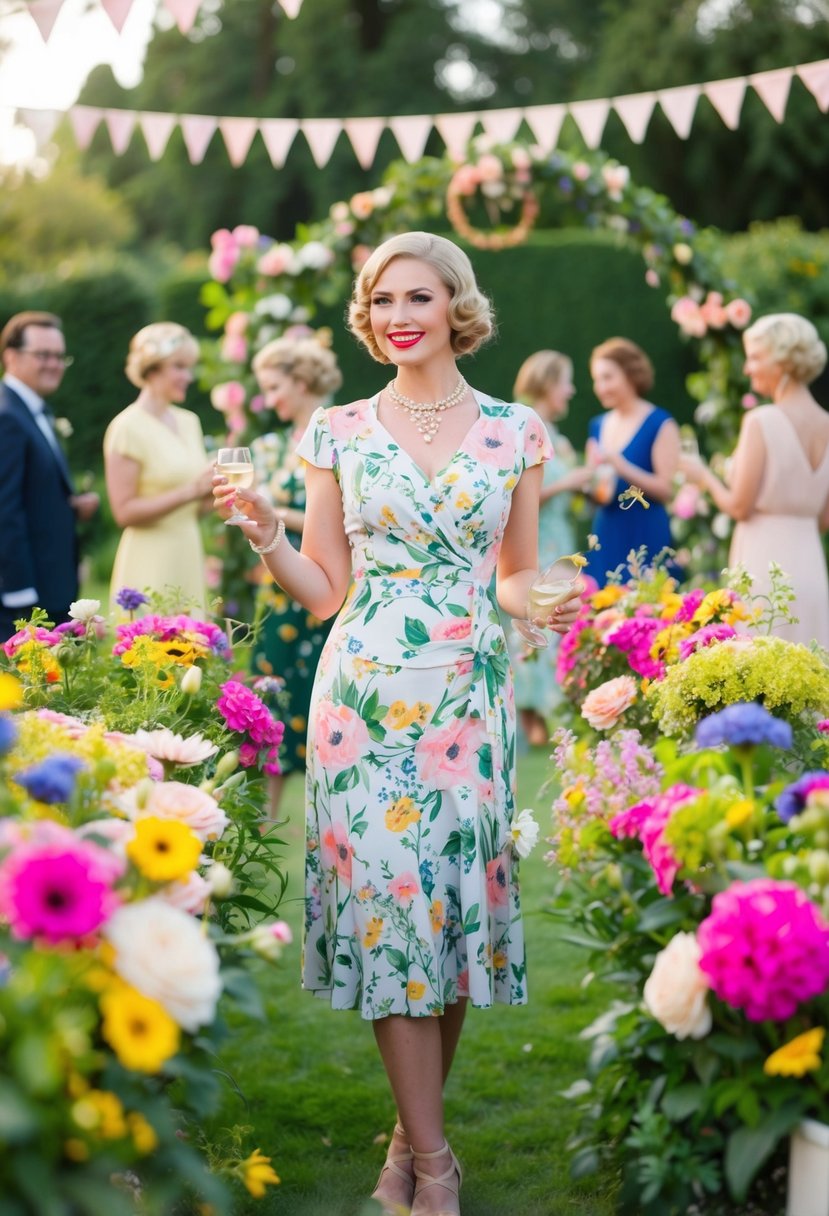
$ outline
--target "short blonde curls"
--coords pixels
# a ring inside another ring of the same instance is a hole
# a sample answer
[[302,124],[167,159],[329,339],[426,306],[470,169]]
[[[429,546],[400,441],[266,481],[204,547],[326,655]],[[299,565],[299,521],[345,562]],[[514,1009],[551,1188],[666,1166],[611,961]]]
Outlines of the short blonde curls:
[[257,374],[269,368],[276,368],[305,384],[309,393],[315,397],[326,397],[341,387],[343,379],[334,353],[312,337],[299,338],[281,337],[270,342],[257,352],[252,361],[253,370]]
[[543,398],[549,389],[558,385],[566,375],[572,377],[573,367],[572,360],[567,356],[555,350],[539,350],[528,356],[519,369],[513,389],[513,399],[531,405]]
[[457,355],[471,354],[490,338],[495,328],[491,303],[478,288],[473,269],[468,257],[457,245],[445,238],[428,233],[415,231],[398,235],[383,242],[367,259],[355,282],[348,315],[349,328],[377,362],[387,364],[392,361],[378,348],[370,323],[370,300],[375,284],[392,260],[399,257],[407,257],[425,262],[435,270],[450,292],[451,299],[448,312],[452,350]]
[[827,362],[827,349],[814,325],[804,317],[793,313],[781,313],[762,316],[744,332],[744,342],[753,341],[767,353],[773,362],[777,364],[794,379],[803,384],[811,384],[823,371]]
[[139,388],[145,387],[147,375],[167,360],[176,355],[182,356],[192,363],[196,362],[199,356],[199,345],[189,330],[177,323],[164,321],[150,324],[137,332],[131,340],[125,367],[125,374],[132,384]]

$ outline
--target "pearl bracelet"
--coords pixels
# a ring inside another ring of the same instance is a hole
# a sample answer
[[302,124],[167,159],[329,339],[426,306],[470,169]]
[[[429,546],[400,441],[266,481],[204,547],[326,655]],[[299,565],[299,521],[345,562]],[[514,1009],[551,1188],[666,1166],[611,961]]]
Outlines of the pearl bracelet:
[[259,555],[265,555],[275,550],[281,542],[285,534],[285,525],[284,521],[281,517],[278,521],[275,535],[272,541],[268,544],[263,546],[259,546],[249,539],[250,548]]

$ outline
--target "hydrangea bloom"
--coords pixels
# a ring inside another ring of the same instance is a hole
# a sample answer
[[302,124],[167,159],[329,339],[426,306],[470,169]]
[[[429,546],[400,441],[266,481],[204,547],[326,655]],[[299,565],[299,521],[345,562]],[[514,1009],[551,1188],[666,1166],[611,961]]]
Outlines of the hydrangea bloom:
[[697,937],[701,950],[700,969],[708,976],[713,992],[727,1004],[743,1010],[750,1021],[772,1020],[781,1021],[793,1016],[800,1004],[824,992],[829,984],[829,926],[803,890],[797,884],[762,878],[735,884],[714,896],[711,913],[699,926]]
[[15,775],[14,780],[26,789],[32,798],[50,804],[67,802],[74,790],[77,773],[86,766],[79,757],[67,754],[56,754],[48,757],[39,764]]
[[785,788],[778,797],[776,803],[777,812],[781,820],[786,823],[803,810],[810,794],[814,790],[829,790],[829,772],[807,772],[796,781]]
[[730,746],[749,746],[766,744],[784,749],[792,747],[792,728],[788,723],[775,717],[756,702],[738,702],[704,718],[698,723],[695,734],[697,745],[703,748],[713,747],[724,743]]

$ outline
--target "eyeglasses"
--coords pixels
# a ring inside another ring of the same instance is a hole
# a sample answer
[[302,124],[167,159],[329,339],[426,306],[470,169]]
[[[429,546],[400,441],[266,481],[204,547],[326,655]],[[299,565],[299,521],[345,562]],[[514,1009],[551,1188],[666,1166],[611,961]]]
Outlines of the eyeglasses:
[[65,368],[69,367],[73,364],[74,360],[72,356],[57,352],[36,350],[24,347],[18,347],[19,353],[28,354],[39,363],[55,362]]

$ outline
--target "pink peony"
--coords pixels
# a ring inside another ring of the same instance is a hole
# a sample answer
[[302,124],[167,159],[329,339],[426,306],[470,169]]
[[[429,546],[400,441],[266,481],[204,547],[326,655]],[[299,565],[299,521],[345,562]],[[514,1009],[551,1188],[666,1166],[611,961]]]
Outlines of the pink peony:
[[712,990],[727,1004],[743,1010],[750,1021],[774,1020],[781,1021],[793,1016],[801,1003],[823,993],[829,985],[829,926],[803,890],[793,883],[761,878],[746,882],[734,882],[728,889],[714,896],[710,915],[700,924],[697,935],[701,950],[700,967],[710,980]]
[[428,632],[432,641],[465,639],[470,636],[472,628],[472,617],[451,617],[435,623]]
[[339,407],[335,407],[326,412],[332,438],[336,440],[345,440],[360,432],[372,420],[368,402],[362,401]]
[[410,904],[413,898],[420,890],[419,882],[413,873],[405,871],[388,883],[388,890],[397,902],[404,905]]
[[623,713],[636,701],[638,689],[636,680],[630,676],[623,676],[607,681],[590,692],[582,703],[581,714],[594,729],[607,730],[615,726]]
[[513,468],[515,462],[516,444],[516,436],[510,427],[501,418],[486,418],[482,424],[474,426],[467,434],[461,450],[474,457],[483,463],[504,470]]
[[741,405],[743,409],[747,410],[755,408],[758,404],[758,399],[755,394],[748,392],[743,395],[741,399]]
[[166,820],[175,820],[186,825],[203,841],[219,839],[230,820],[213,797],[196,786],[174,781],[153,783],[143,803],[139,804],[135,790],[129,791],[119,799],[119,806],[131,820],[149,815]]
[[212,278],[221,283],[227,283],[232,276],[239,258],[239,252],[234,245],[218,250],[213,250],[208,259],[208,270]]
[[704,302],[700,307],[700,313],[707,326],[714,329],[723,329],[728,323],[728,316],[724,307],[722,294],[718,292],[709,292]]
[[244,386],[236,381],[229,381],[216,385],[211,391],[210,396],[211,404],[221,413],[231,413],[239,410],[246,400],[246,392]]
[[249,314],[243,311],[234,311],[227,319],[225,323],[225,334],[230,336],[239,337],[245,336],[249,323]]
[[473,774],[477,767],[473,758],[487,741],[487,734],[484,722],[479,718],[454,719],[440,728],[426,728],[415,746],[415,758],[420,779],[434,789],[449,789],[459,785],[468,786],[473,782]]
[[365,723],[355,711],[344,705],[336,705],[329,699],[322,699],[317,706],[314,729],[315,746],[320,763],[327,769],[341,770],[353,765],[359,760],[364,748],[369,742],[369,734]]
[[251,248],[255,247],[260,238],[260,232],[254,225],[237,225],[232,232],[232,237],[239,247],[244,248]]
[[751,319],[752,313],[751,306],[742,298],[735,298],[726,304],[726,312],[729,323],[737,329],[744,329],[748,324]]

